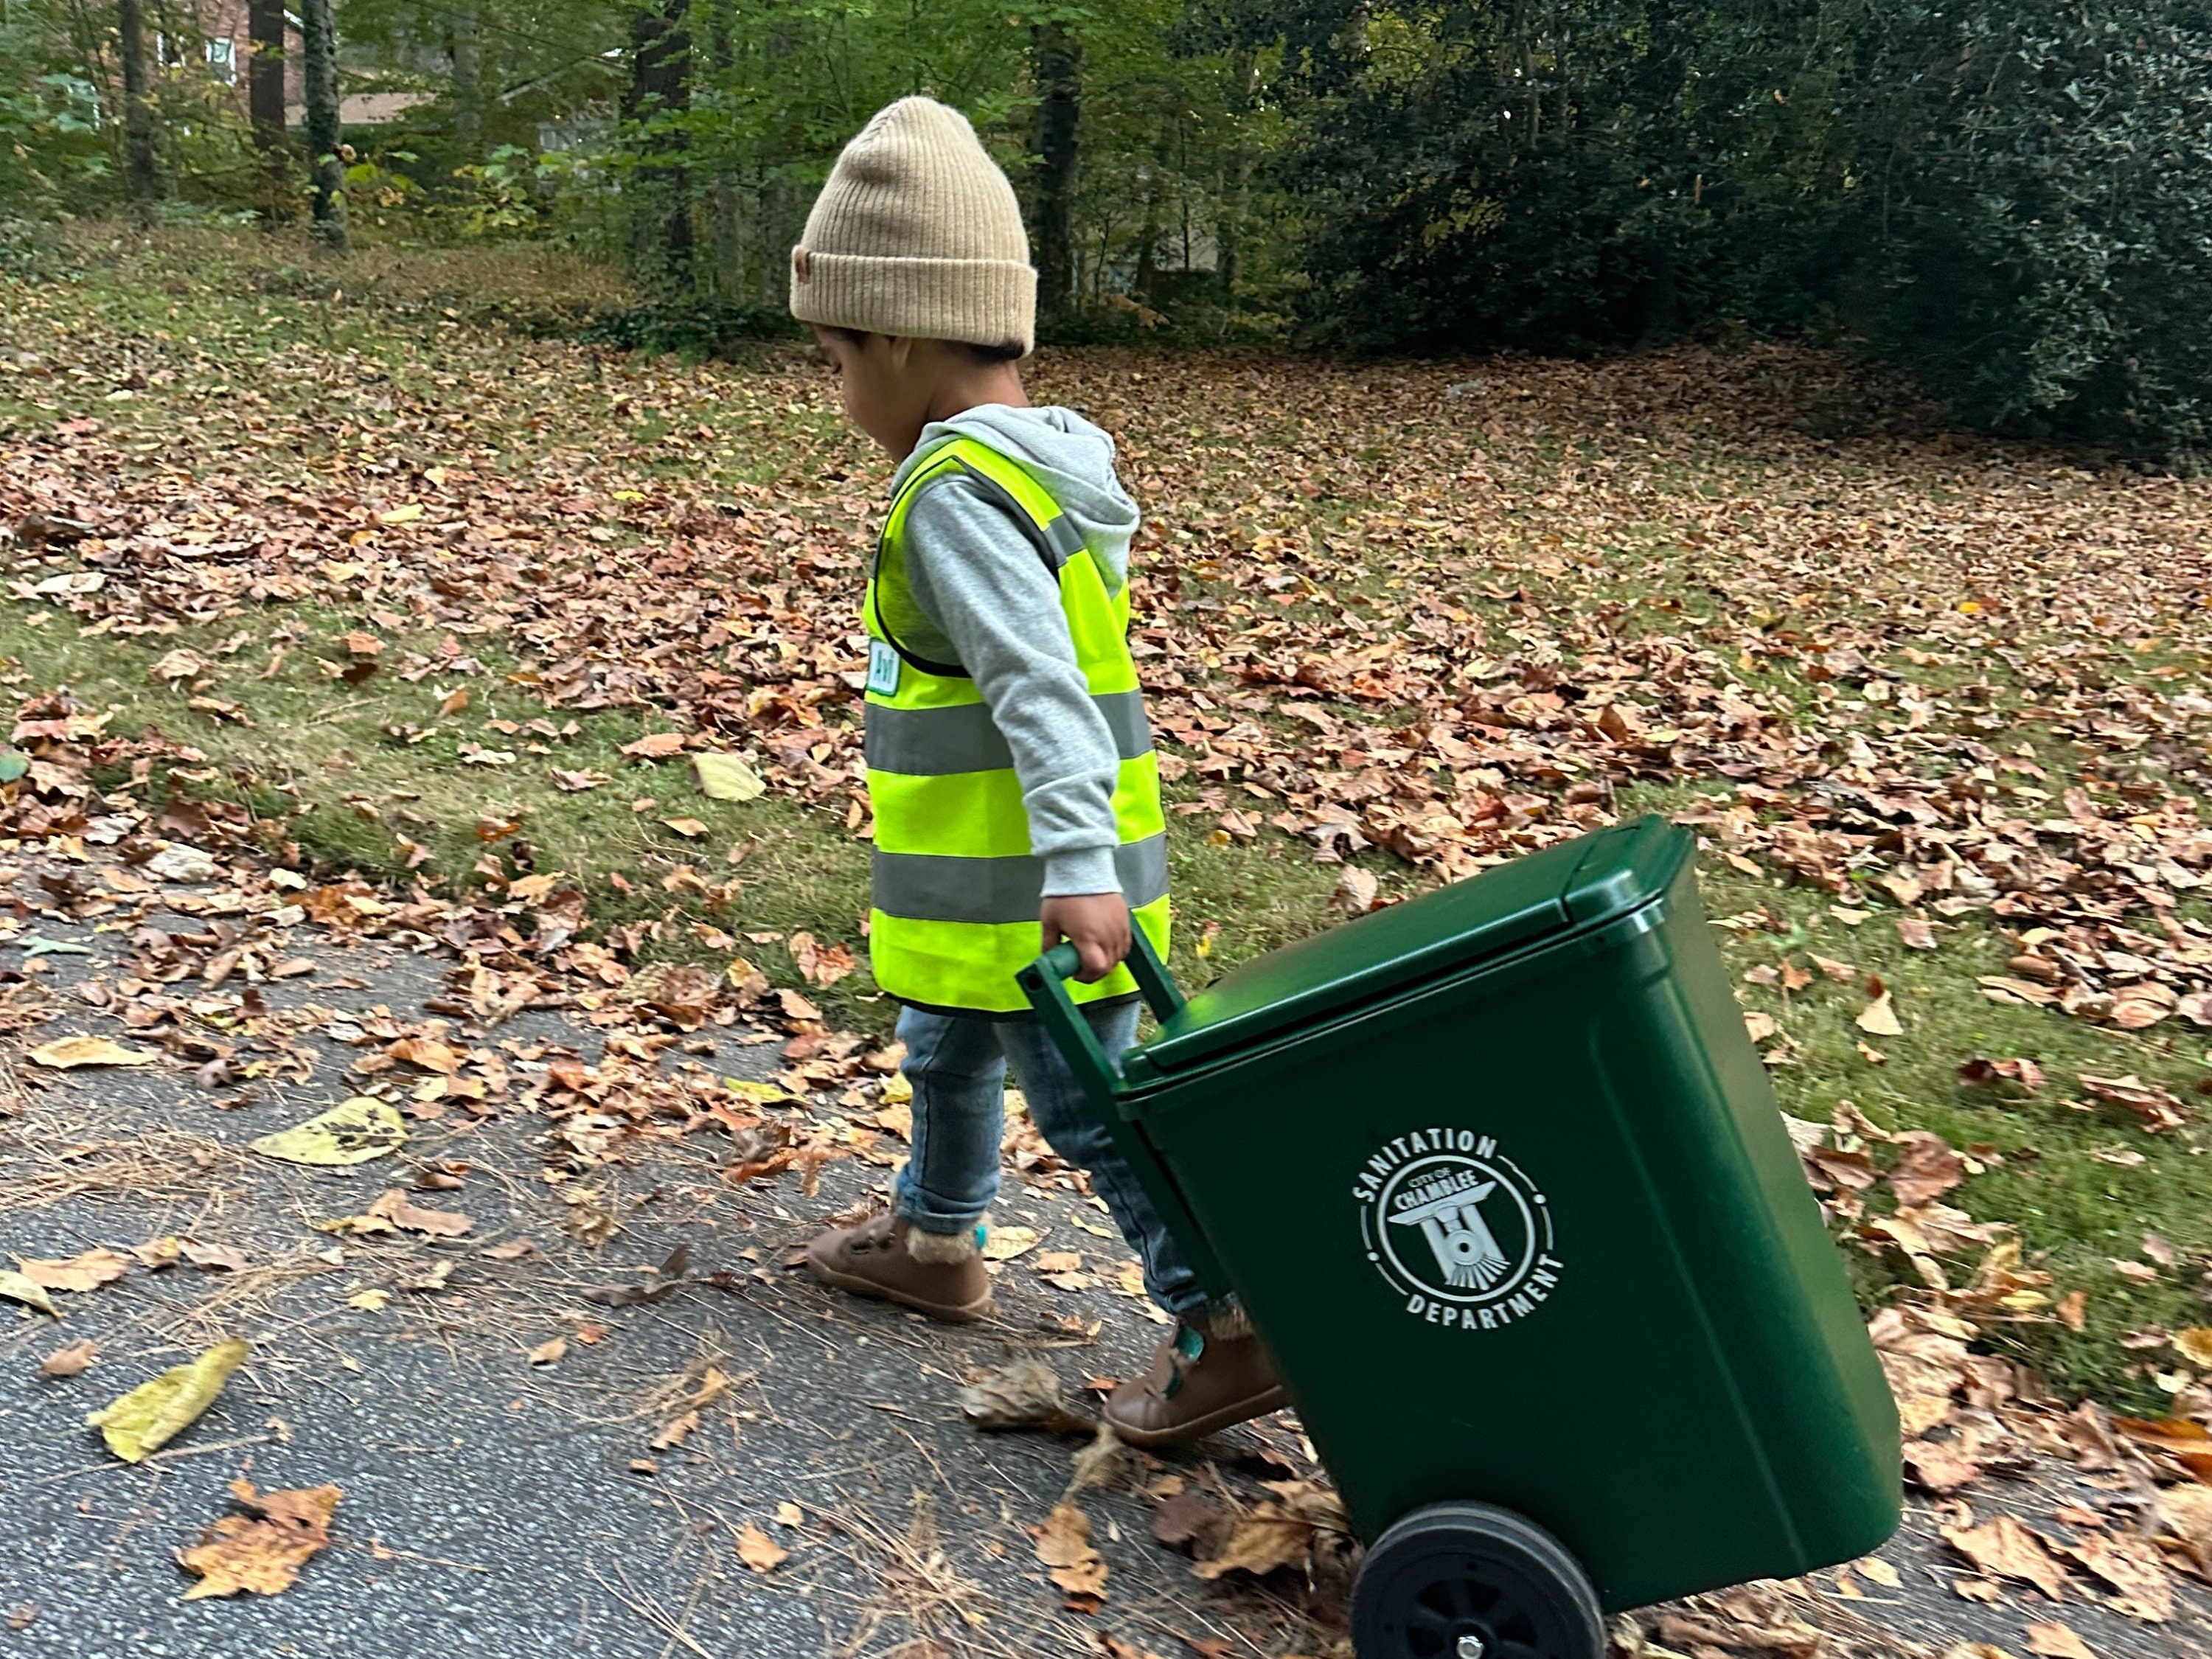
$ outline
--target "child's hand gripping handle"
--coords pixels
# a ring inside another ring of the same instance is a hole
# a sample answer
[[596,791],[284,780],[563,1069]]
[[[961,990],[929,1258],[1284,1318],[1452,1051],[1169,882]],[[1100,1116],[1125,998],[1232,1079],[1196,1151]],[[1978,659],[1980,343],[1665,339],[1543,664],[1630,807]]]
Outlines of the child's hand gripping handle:
[[[1074,945],[1062,942],[1018,973],[1018,981],[1169,1231],[1172,1234],[1202,1288],[1216,1300],[1228,1294],[1228,1281],[1175,1182],[1142,1127],[1121,1112],[1119,1097],[1122,1080],[1117,1067],[1104,1053],[1090,1023],[1069,996],[1065,981],[1080,971],[1081,959]],[[1165,1021],[1182,1007],[1183,1000],[1140,926],[1132,929],[1132,950],[1127,962],[1147,1004],[1158,1019]]]
[[[1019,984],[1084,1088],[1102,1111],[1118,1117],[1115,1099],[1121,1082],[1118,1072],[1100,1047],[1088,1020],[1081,1016],[1066,990],[1065,981],[1079,973],[1082,964],[1075,945],[1063,941],[1018,975]],[[1182,1008],[1184,1001],[1141,926],[1131,928],[1131,951],[1126,961],[1149,1008],[1164,1023]]]

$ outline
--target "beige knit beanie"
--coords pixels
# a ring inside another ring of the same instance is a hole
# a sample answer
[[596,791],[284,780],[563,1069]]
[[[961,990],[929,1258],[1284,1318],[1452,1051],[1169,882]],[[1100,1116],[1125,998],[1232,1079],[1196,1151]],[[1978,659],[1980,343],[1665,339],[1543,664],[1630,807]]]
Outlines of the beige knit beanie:
[[888,105],[845,147],[809,216],[801,241],[793,251],[789,309],[799,321],[902,337],[1032,347],[1036,276],[1014,191],[961,112],[928,98],[914,95]]

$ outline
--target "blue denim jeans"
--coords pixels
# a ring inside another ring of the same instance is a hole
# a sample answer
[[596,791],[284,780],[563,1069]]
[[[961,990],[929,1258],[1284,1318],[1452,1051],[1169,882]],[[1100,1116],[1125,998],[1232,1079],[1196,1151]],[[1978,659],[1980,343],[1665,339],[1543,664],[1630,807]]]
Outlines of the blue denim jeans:
[[[1075,1076],[1040,1023],[1033,1019],[996,1020],[908,1009],[903,1009],[896,1029],[908,1052],[902,1070],[913,1087],[911,1156],[896,1179],[897,1211],[924,1232],[954,1233],[975,1226],[993,1202],[1000,1188],[1004,1083],[1010,1061],[1034,1122],[1059,1158],[1088,1172],[1092,1192],[1103,1200],[1141,1265],[1148,1292],[1170,1315],[1198,1318],[1208,1312],[1208,1301],[1139,1182],[1084,1097]],[[1085,1011],[1108,1056],[1116,1058],[1133,1043],[1139,1010],[1131,1002]]]

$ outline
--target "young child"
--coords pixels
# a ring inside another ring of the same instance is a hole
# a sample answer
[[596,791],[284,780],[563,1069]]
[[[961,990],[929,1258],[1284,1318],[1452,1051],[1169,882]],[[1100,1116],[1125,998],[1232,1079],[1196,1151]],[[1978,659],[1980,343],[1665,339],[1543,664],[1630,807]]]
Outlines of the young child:
[[1068,409],[1030,407],[1017,364],[1033,347],[1036,277],[1013,191],[962,114],[927,98],[908,97],[879,112],[842,152],[792,256],[791,305],[838,370],[847,415],[900,462],[863,609],[870,642],[865,746],[876,825],[870,951],[877,981],[904,1006],[897,1026],[913,1095],[912,1148],[890,1215],[815,1239],[809,1264],[824,1282],[959,1323],[982,1317],[991,1299],[979,1242],[1000,1182],[1003,1081],[1011,1060],[1034,1121],[1060,1157],[1082,1168],[1141,1261],[1148,1291],[1178,1322],[1146,1373],[1112,1395],[1104,1413],[1125,1440],[1150,1448],[1194,1438],[1284,1404],[1270,1362],[1235,1304],[1211,1305],[1014,981],[1018,970],[1065,939],[1084,963],[1073,991],[1110,1056],[1133,1042],[1138,1012],[1125,957],[1134,924],[1166,949],[1166,857],[1157,768],[1127,636],[1127,556],[1139,513],[1115,477],[1112,439]]

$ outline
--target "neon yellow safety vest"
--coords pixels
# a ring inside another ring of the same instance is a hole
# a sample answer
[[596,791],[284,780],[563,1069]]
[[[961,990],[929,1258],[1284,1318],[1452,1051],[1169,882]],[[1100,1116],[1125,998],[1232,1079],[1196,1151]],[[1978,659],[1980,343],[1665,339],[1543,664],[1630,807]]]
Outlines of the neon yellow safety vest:
[[[957,476],[1006,509],[1055,577],[1076,657],[1121,757],[1112,800],[1118,829],[1117,871],[1133,916],[1164,957],[1169,931],[1166,842],[1156,758],[1127,640],[1129,596],[1090,552],[1073,523],[1024,468],[985,445],[963,436],[946,441],[909,476],[890,509],[863,603],[870,647],[865,752],[875,822],[870,954],[878,984],[900,1000],[930,1009],[997,1014],[1029,1010],[1014,975],[1041,954],[1039,919],[1045,860],[1030,852],[1028,819],[1010,750],[971,678],[958,665],[920,658],[907,643],[926,620],[913,596],[904,556],[905,521],[915,501],[929,485]],[[1134,993],[1134,981],[1123,967],[1095,985],[1069,984],[1078,1002]]]

